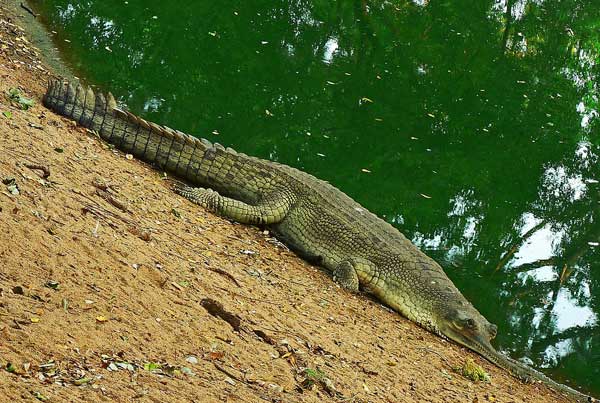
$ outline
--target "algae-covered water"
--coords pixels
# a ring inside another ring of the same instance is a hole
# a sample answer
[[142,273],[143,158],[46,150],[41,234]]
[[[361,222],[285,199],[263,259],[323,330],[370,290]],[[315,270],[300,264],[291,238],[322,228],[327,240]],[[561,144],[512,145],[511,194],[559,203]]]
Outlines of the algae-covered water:
[[394,1],[360,0],[267,1],[39,0],[34,2],[70,65],[85,80],[113,93],[132,110],[148,119],[227,145],[243,152],[292,165],[326,179],[393,224],[443,265],[447,273],[473,304],[500,329],[495,346],[554,377],[600,396],[600,134],[599,99],[600,59],[600,8],[597,1],[569,0]]

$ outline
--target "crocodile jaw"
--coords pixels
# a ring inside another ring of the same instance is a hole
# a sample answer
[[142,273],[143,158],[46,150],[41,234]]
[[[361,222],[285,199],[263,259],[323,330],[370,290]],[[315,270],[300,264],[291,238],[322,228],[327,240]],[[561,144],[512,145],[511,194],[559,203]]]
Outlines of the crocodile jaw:
[[489,337],[485,336],[480,332],[470,334],[457,328],[452,324],[447,324],[439,327],[439,330],[442,335],[476,352],[486,358],[490,361],[498,365],[498,360],[493,359],[499,354],[490,343]]
[[554,381],[543,374],[517,361],[498,352],[491,344],[489,338],[480,333],[472,335],[468,335],[452,324],[448,323],[439,330],[443,335],[456,342],[476,352],[489,361],[499,367],[508,371],[510,374],[524,382],[542,381],[569,398],[578,403],[593,403],[599,401],[592,397],[584,394],[567,386]]

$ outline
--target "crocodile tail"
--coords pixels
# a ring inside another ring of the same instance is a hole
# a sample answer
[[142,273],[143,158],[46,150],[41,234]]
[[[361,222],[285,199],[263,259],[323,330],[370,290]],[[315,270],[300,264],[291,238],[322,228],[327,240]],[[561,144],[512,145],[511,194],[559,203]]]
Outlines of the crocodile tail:
[[95,131],[99,134],[101,138],[127,153],[133,154],[137,158],[157,165],[162,169],[173,173],[182,178],[195,182],[199,179],[198,172],[206,151],[215,148],[210,142],[204,139],[200,139],[170,128],[152,123],[119,108],[114,97],[110,92],[105,95],[101,93],[95,93],[91,88],[80,85],[75,86],[62,80],[50,80],[46,94],[43,98],[43,104],[55,112],[75,121],[80,125]]

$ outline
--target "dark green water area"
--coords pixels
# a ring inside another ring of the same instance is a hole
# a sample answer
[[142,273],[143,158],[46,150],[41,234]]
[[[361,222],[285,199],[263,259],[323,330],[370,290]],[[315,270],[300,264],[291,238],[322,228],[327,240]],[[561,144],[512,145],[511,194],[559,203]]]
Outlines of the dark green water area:
[[394,225],[440,263],[469,300],[500,329],[494,346],[516,358],[522,359],[556,379],[600,396],[600,114],[600,5],[597,0],[529,0],[427,1],[334,0],[292,1],[34,0],[65,59],[82,79],[114,93],[132,111],[148,119],[229,146],[246,153],[295,166],[327,180]]

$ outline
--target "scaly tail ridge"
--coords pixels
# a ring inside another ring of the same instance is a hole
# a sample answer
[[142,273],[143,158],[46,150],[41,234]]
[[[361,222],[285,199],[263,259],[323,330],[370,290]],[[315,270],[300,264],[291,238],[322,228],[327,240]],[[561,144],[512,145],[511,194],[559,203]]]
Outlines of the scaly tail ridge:
[[[144,161],[156,164],[162,169],[172,172],[177,175],[192,182],[205,182],[202,173],[206,173],[206,169],[199,166],[205,163],[205,153],[210,150],[221,149],[220,145],[211,143],[204,139],[199,139],[176,130],[147,121],[119,108],[114,97],[110,92],[105,95],[101,93],[95,93],[91,88],[73,84],[59,80],[51,80],[43,100],[44,105],[55,112],[75,121],[80,125],[95,131],[106,141]],[[227,149],[229,153],[236,154],[233,150]]]

